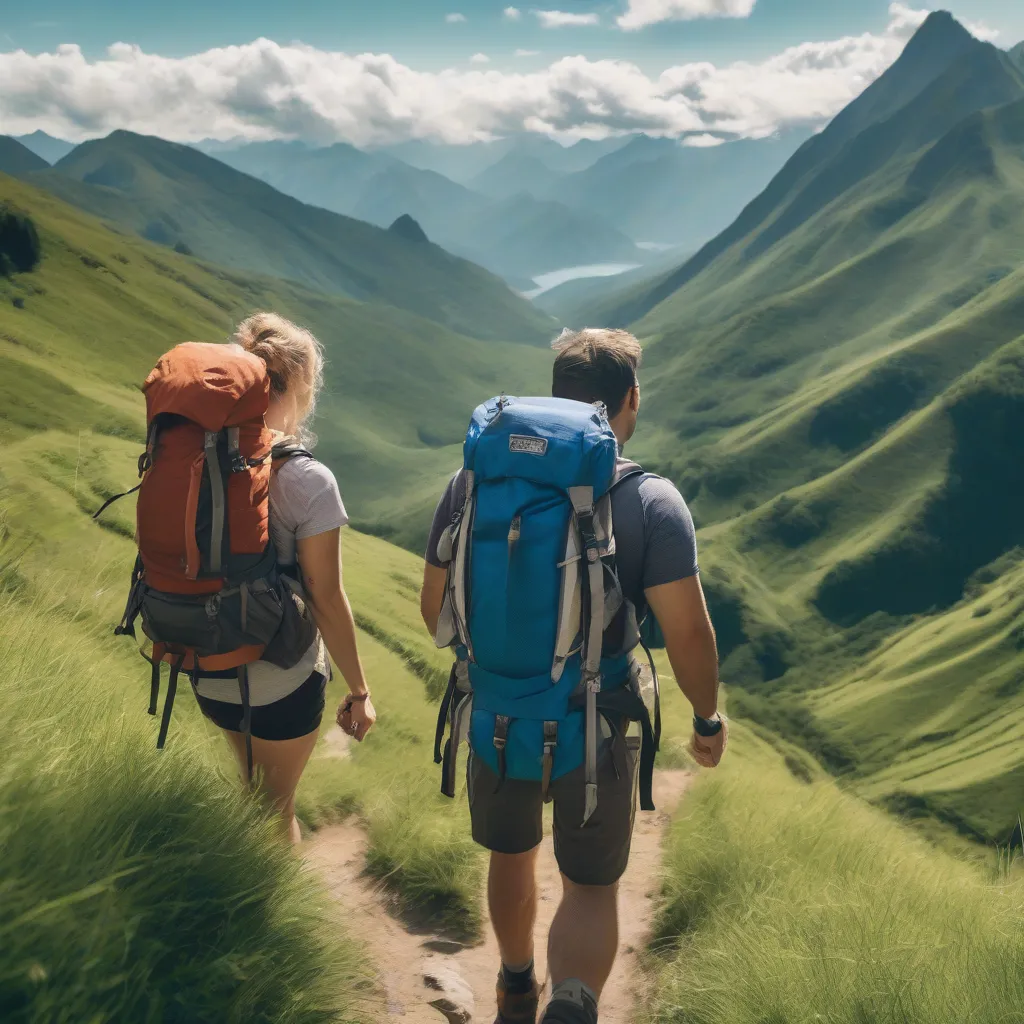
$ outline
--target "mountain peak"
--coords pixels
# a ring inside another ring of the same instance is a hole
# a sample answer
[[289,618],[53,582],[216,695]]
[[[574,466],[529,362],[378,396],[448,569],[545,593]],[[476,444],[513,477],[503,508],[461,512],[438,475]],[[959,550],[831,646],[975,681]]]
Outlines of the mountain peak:
[[1024,71],[1024,41],[1022,41],[1008,51],[1008,56],[1011,62],[1015,64],[1020,70]]
[[50,168],[49,163],[18,140],[9,136],[0,136],[0,173],[16,177]]
[[909,41],[904,51],[904,56],[913,58],[918,52],[927,51],[934,58],[937,50],[946,52],[953,56],[970,42],[978,42],[973,35],[948,11],[940,10],[930,13]]
[[408,241],[415,243],[428,243],[429,239],[424,230],[415,219],[408,214],[402,214],[391,224],[388,231]]

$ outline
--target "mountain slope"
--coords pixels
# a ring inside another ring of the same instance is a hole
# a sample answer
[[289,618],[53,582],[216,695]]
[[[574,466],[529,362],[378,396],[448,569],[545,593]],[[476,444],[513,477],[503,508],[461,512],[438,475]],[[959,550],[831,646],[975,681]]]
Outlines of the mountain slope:
[[883,119],[817,148],[822,159],[795,158],[714,245],[660,283],[666,297],[634,326],[645,339],[644,417],[651,425],[635,441],[636,457],[679,481],[701,526],[702,566],[724,661],[723,677],[734,684],[734,710],[806,746],[851,786],[897,813],[937,818],[973,839],[1004,840],[1017,813],[1024,760],[1024,692],[1020,685],[1021,504],[1024,488],[1014,439],[1024,427],[1024,280],[1019,239],[1024,231],[1024,83],[1003,53],[975,40],[938,69],[919,41],[950,38],[940,17],[908,51],[934,77],[898,110],[881,103]]
[[413,246],[380,228],[303,204],[191,148],[124,132],[116,132],[105,139],[83,144],[51,170],[32,177],[33,181],[74,204],[162,244],[176,246],[223,265],[252,272],[294,279],[319,290],[397,306],[472,336],[543,343],[550,339],[549,321],[493,275],[434,246]]
[[617,228],[638,241],[678,245],[694,250],[729,224],[752,194],[759,192],[808,134],[802,130],[789,130],[778,137],[760,140],[743,140],[706,148],[687,146],[674,140],[638,137],[604,157],[585,170],[556,180],[544,195],[578,209],[598,213]]
[[0,173],[16,176],[22,176],[37,171],[49,169],[49,165],[46,161],[20,142],[9,136],[0,136]]
[[[367,153],[343,144],[315,151],[299,143],[261,143],[223,154],[224,161],[265,181],[295,198],[380,226],[387,226],[405,214],[423,226],[429,237],[444,248],[524,285],[535,275],[570,265],[640,258],[631,239],[595,213],[536,198],[522,182],[498,168],[508,188],[484,195],[429,169],[416,168],[383,151]],[[539,158],[515,148],[499,162],[539,164]],[[561,176],[549,170],[551,180]]]
[[1007,102],[1020,95],[1021,77],[1004,52],[973,38],[946,13],[930,14],[898,60],[821,132],[803,145],[758,197],[749,203],[733,224],[697,252],[694,257],[652,289],[625,297],[616,319],[623,321],[637,320],[711,266],[724,267],[723,254],[733,249],[733,262],[743,258],[749,246],[761,251],[838,195],[900,153],[908,153],[935,140],[967,114],[983,106]]
[[467,183],[469,187],[482,194],[498,199],[505,199],[522,192],[527,192],[538,198],[547,195],[556,182],[562,178],[563,174],[554,170],[534,154],[513,150],[475,176]]
[[15,137],[17,141],[52,165],[69,153],[75,148],[75,144],[51,136],[41,130],[37,130],[29,135]]
[[[335,470],[354,520],[412,540],[422,527],[412,516],[437,496],[458,455],[470,413],[483,395],[542,388],[550,360],[542,349],[464,338],[433,322],[392,307],[317,293],[295,283],[211,266],[110,228],[48,194],[0,175],[0,200],[31,217],[40,235],[43,258],[37,270],[0,280],[0,431],[11,460],[37,460],[36,446],[15,443],[44,431],[84,432],[86,449],[108,437],[142,438],[138,386],[160,353],[182,339],[218,341],[228,336],[234,322],[256,309],[274,309],[313,329],[327,349],[326,387],[317,416],[320,456]],[[111,494],[131,476],[127,462],[118,476],[103,470]]]

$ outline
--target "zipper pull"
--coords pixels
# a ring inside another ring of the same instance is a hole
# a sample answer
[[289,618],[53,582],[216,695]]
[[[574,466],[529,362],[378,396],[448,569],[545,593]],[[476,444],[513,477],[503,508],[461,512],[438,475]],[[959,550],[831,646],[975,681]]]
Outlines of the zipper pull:
[[521,532],[521,515],[517,514],[511,521],[508,537],[508,543],[510,548],[516,544],[520,538]]

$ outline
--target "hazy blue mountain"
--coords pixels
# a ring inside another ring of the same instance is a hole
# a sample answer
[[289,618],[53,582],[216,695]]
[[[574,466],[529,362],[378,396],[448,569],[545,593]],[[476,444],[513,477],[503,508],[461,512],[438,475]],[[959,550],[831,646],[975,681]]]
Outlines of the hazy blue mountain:
[[497,198],[507,198],[522,192],[527,192],[537,197],[542,197],[550,192],[558,181],[564,176],[562,172],[553,170],[540,156],[513,150],[472,178],[468,183],[469,187],[485,195]]
[[760,191],[809,134],[809,130],[790,129],[768,139],[731,141],[714,147],[695,148],[673,139],[638,136],[583,171],[557,180],[545,195],[581,210],[597,211],[613,225],[637,241],[673,244],[694,250],[729,224],[749,200]]
[[1024,40],[1008,51],[1008,55],[1011,61],[1019,68],[1024,70]]
[[540,160],[554,171],[567,174],[581,171],[628,141],[626,136],[597,141],[581,140],[567,147],[545,136],[534,133],[521,133],[497,140],[460,145],[445,144],[424,140],[411,140],[374,151],[390,154],[413,166],[434,171],[462,184],[468,184],[485,170],[512,153]]
[[222,162],[261,179],[281,191],[305,202],[348,215],[354,215],[367,184],[372,178],[390,168],[403,166],[398,160],[383,153],[367,153],[346,143],[340,143],[324,148],[313,148],[301,142],[283,142],[277,141],[251,144],[213,154]]
[[[571,264],[644,259],[630,238],[597,214],[533,196],[520,186],[508,195],[486,196],[433,170],[414,167],[385,151],[365,152],[346,144],[313,150],[301,143],[272,142],[249,145],[218,155],[218,159],[265,181],[300,200],[386,228],[404,214],[413,218],[436,243],[528,288],[531,276]],[[545,138],[523,144],[536,150],[559,146]],[[504,159],[540,162],[539,158],[514,151]]]
[[41,130],[37,130],[29,135],[13,137],[19,142],[48,163],[52,165],[65,156],[75,148],[75,144],[49,135]]
[[47,161],[16,139],[9,136],[0,136],[0,173],[7,174],[14,177],[20,177],[33,172],[48,169],[50,165]]

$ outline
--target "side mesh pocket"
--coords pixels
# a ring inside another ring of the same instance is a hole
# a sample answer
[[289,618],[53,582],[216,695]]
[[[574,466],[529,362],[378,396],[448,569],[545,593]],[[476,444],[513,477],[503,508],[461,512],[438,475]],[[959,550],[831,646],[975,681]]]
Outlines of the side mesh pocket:
[[291,668],[298,663],[317,637],[318,629],[306,602],[301,585],[290,577],[281,575],[276,588],[281,605],[282,613],[279,627],[265,649],[262,659],[281,668]]

